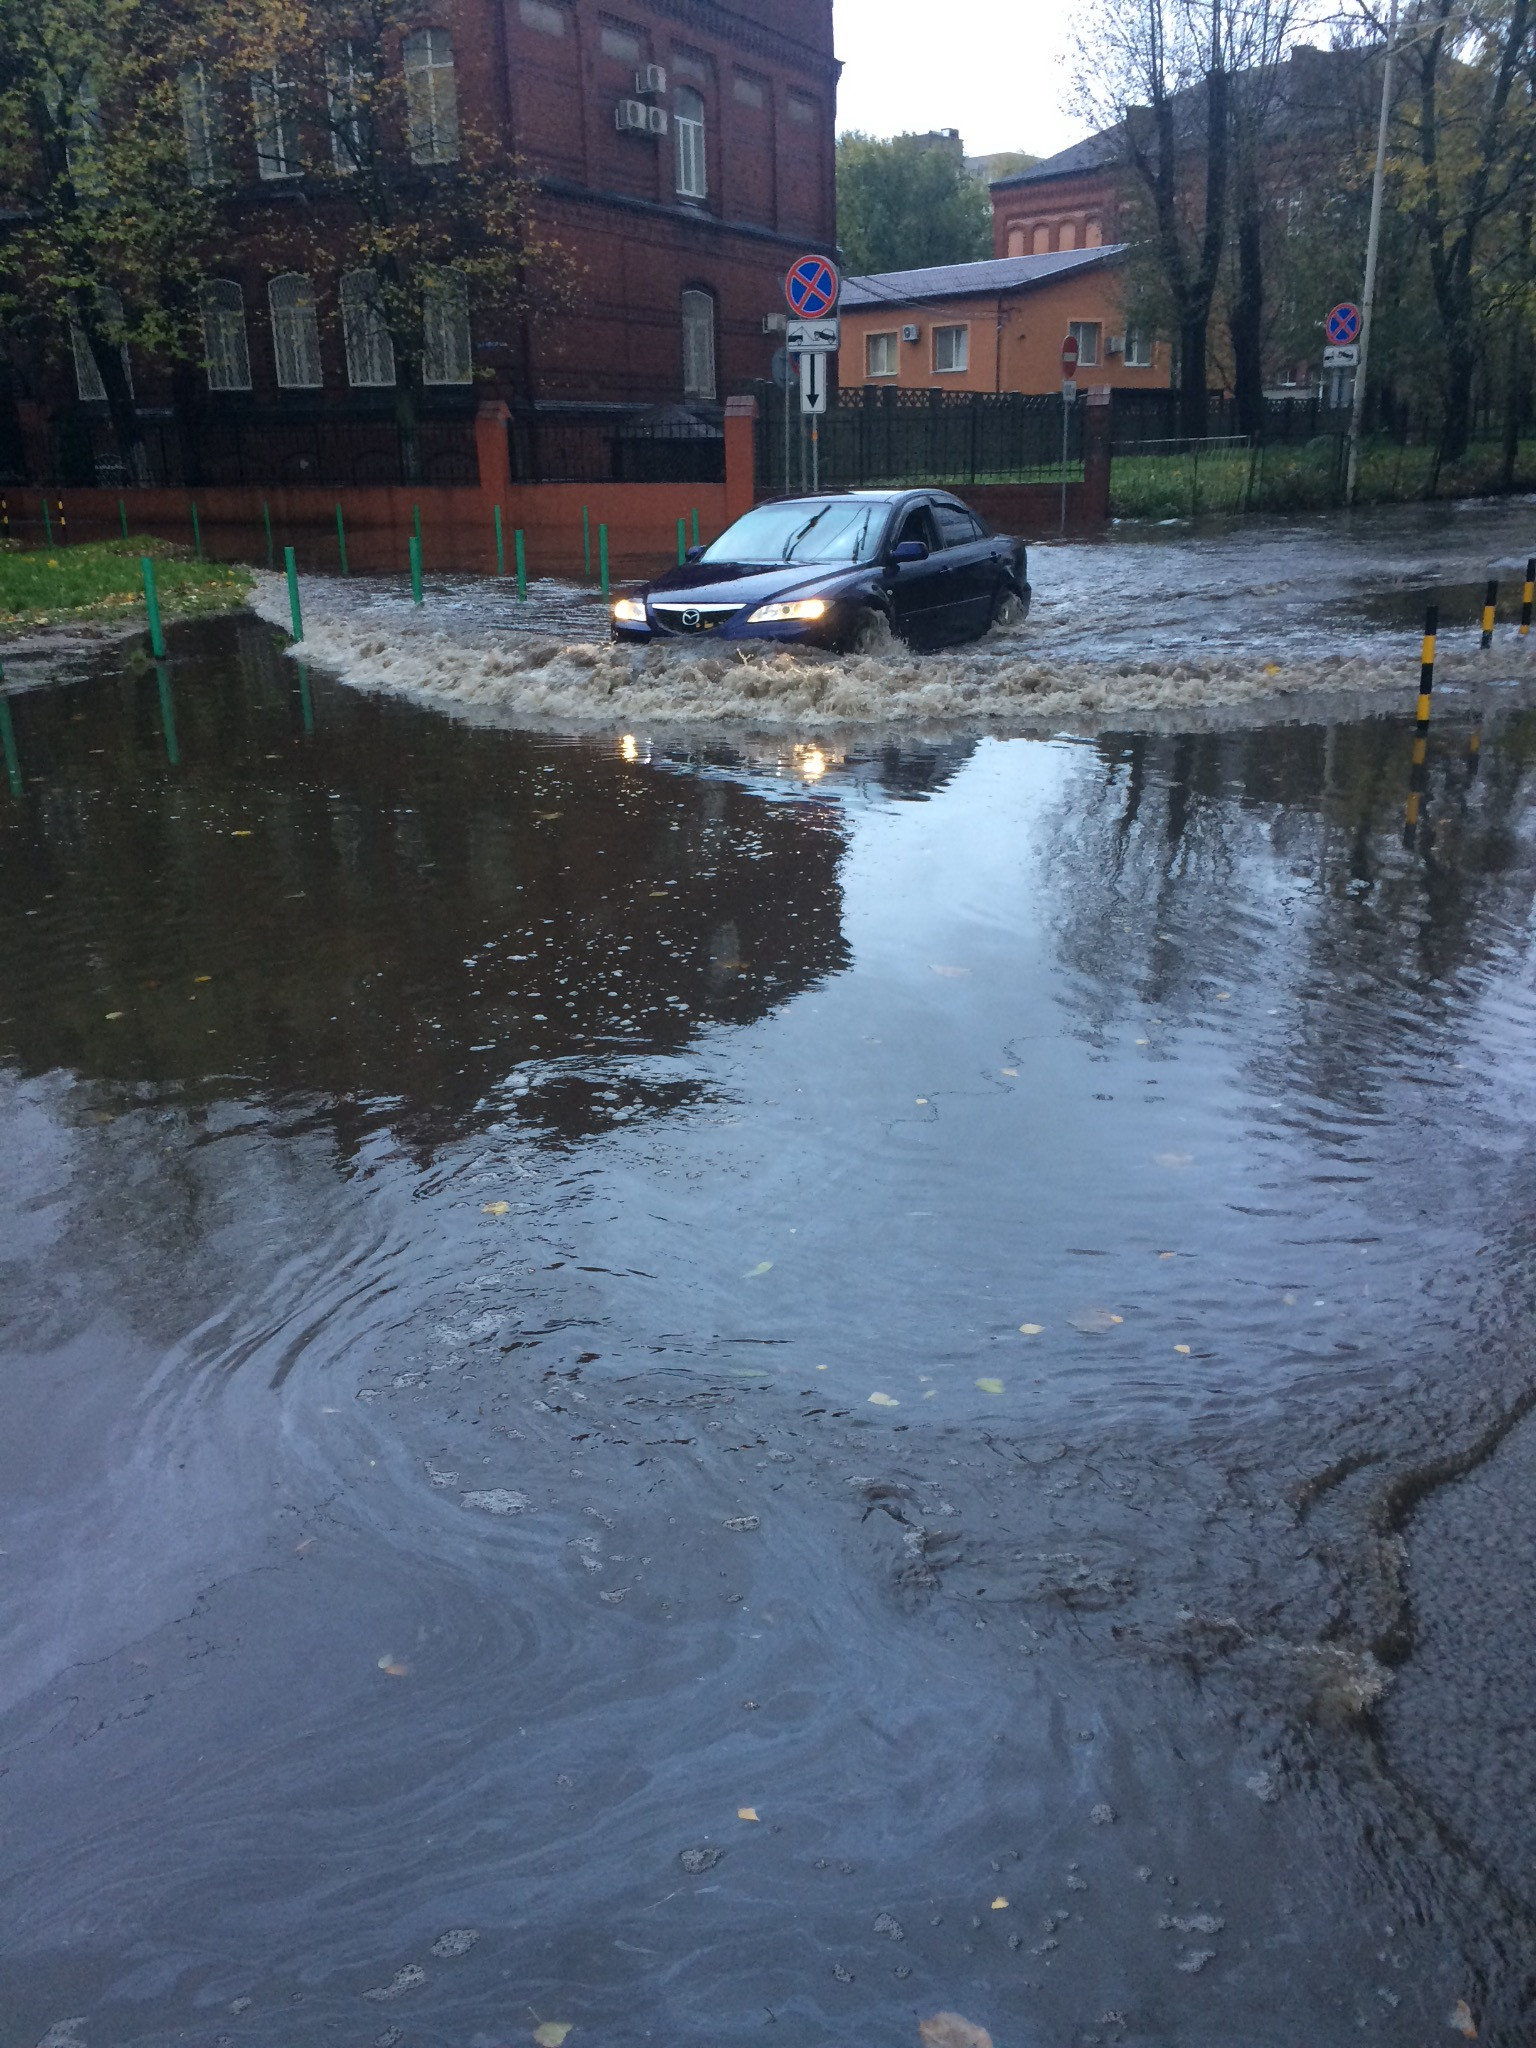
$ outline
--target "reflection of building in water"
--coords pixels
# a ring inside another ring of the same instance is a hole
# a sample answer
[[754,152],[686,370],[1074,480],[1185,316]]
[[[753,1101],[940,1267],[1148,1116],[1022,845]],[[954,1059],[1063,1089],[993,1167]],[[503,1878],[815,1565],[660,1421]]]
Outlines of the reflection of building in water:
[[167,767],[151,677],[16,700],[16,727],[44,778],[0,823],[8,885],[0,904],[0,943],[9,961],[35,963],[13,982],[0,1049],[32,1070],[69,1066],[95,1079],[211,1095],[321,1096],[340,1125],[387,1122],[424,1144],[511,1112],[571,1132],[684,1100],[696,1084],[665,1062],[711,1024],[745,1024],[846,963],[838,870],[846,839],[840,808],[819,797],[776,802],[735,777],[659,773],[610,746],[577,747],[484,730],[312,680],[314,733],[303,731],[292,663],[272,659],[266,629],[246,630],[248,661],[232,665],[233,628],[205,629],[201,655],[174,668],[183,765]]

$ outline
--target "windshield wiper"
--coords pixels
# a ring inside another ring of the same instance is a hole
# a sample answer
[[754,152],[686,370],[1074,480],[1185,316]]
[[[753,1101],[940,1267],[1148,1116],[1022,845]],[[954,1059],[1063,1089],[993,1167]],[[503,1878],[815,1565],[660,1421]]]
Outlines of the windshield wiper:
[[819,509],[803,527],[791,535],[781,556],[786,563],[794,558],[794,551],[819,521],[833,509],[830,505]]

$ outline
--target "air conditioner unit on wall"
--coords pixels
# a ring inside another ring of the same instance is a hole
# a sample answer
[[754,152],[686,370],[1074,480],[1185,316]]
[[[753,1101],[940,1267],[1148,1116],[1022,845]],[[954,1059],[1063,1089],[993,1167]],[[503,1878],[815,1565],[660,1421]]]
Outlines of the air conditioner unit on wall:
[[635,91],[637,95],[662,94],[666,89],[666,72],[663,66],[651,64],[640,67],[635,74]]
[[914,343],[920,339],[920,329],[915,323],[902,326],[901,335],[903,342]]
[[615,120],[617,129],[621,132],[649,133],[652,110],[643,100],[627,98],[617,102]]
[[668,133],[669,117],[666,109],[659,106],[651,106],[648,110],[648,130],[653,135],[664,136]]
[[1126,338],[1123,334],[1118,336],[1111,335],[1106,342],[1106,355],[1124,355]]

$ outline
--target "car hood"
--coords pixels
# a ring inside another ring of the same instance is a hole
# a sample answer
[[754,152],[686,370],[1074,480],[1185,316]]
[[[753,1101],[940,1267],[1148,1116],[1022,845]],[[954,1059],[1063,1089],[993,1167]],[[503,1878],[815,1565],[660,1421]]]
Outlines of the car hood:
[[759,604],[784,598],[835,593],[841,586],[868,575],[872,565],[829,564],[760,566],[752,564],[695,563],[678,566],[647,586],[645,595],[672,603],[726,604]]

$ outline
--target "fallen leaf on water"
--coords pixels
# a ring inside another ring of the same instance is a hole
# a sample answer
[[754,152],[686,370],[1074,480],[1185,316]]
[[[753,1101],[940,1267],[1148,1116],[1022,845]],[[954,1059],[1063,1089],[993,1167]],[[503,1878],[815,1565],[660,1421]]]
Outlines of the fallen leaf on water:
[[771,1271],[773,1262],[769,1261],[762,1261],[743,1276],[745,1278],[753,1278],[762,1276]]
[[494,1216],[500,1216],[509,1213],[510,1205],[505,1201],[496,1201],[483,1205],[482,1212]]
[[1020,1334],[1032,1335],[1041,1334],[1044,1326],[1034,1323],[1026,1323],[1019,1325]]
[[1122,1323],[1125,1318],[1102,1308],[1091,1308],[1070,1316],[1068,1320],[1073,1327],[1085,1333],[1101,1334]]
[[886,1407],[892,1407],[900,1405],[898,1399],[882,1392],[874,1392],[868,1398],[868,1404]]
[[1273,663],[1266,664],[1263,672],[1267,675],[1273,675],[1281,672],[1279,664]]
[[919,2032],[924,2048],[993,2048],[992,2037],[988,2031],[951,2012],[941,2012],[920,2023]]
[[114,1021],[119,1020],[126,1014],[121,1011],[113,1011],[115,1012],[105,1013],[105,1021]]
[[1002,1394],[1004,1390],[1004,1384],[1000,1379],[993,1377],[982,1377],[975,1381],[976,1387],[987,1394]]
[[756,1822],[760,1819],[754,1807],[743,1807],[738,1809],[738,1819],[745,1821]]
[[1003,1896],[998,1896],[992,1900],[992,1911],[1006,1910],[1009,1906],[1009,1900]]
[[922,1106],[927,1106],[929,1098],[920,1097],[915,1099],[916,1104]]
[[252,831],[249,829],[238,829],[231,832],[231,836],[239,838],[247,838],[252,836]]
[[934,964],[930,969],[936,975],[947,978],[970,978],[971,970],[958,966]]
[[1191,1354],[1191,1347],[1186,1344],[1177,1344],[1174,1348],[1176,1353],[1187,1356]]
[[536,2027],[533,2037],[539,2048],[561,2048],[572,2029],[572,2025],[566,2023],[546,2022]]
[[394,1676],[402,1676],[407,1675],[409,1666],[396,1660],[393,1653],[387,1653],[378,1660],[378,1668],[387,1675]]
[[1453,2008],[1449,2017],[1449,2024],[1466,2038],[1470,2040],[1478,2038],[1478,2031],[1469,2006],[1465,2000],[1458,2000]]

